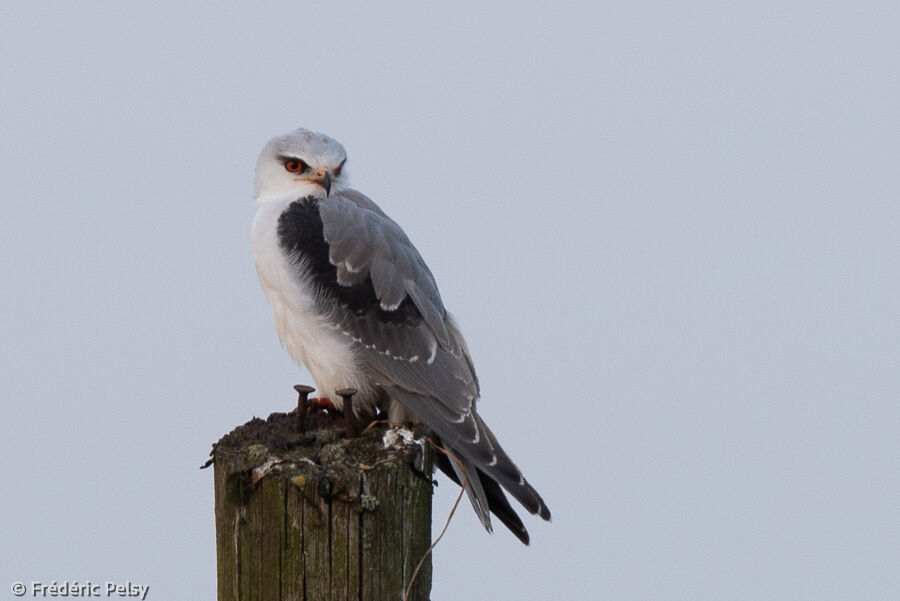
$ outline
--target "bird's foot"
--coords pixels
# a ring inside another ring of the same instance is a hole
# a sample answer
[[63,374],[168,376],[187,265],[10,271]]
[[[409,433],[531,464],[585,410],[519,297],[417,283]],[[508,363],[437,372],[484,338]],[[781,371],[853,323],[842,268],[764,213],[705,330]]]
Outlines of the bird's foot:
[[308,400],[310,405],[308,409],[309,413],[326,410],[327,411],[335,411],[336,409],[333,403],[329,397],[315,397]]

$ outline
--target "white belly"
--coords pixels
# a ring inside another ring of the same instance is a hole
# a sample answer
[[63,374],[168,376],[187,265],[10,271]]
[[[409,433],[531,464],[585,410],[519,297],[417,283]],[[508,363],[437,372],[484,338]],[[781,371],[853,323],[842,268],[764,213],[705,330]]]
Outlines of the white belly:
[[353,400],[359,411],[358,401],[371,404],[374,389],[364,376],[352,347],[352,341],[341,333],[316,307],[313,285],[298,275],[296,267],[292,266],[284,255],[278,242],[277,227],[279,216],[295,197],[261,202],[253,222],[252,241],[256,269],[265,295],[272,309],[276,331],[283,345],[295,362],[305,367],[310,373],[317,389],[316,396],[330,397],[337,407],[341,409],[341,400],[334,391],[348,387],[357,388],[360,394]]

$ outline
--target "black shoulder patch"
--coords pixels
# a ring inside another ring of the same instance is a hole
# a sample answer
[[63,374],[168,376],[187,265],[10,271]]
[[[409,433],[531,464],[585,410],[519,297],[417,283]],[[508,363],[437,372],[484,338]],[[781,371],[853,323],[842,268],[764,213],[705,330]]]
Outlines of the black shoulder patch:
[[303,259],[308,273],[315,283],[319,297],[324,301],[336,301],[357,315],[376,319],[380,322],[415,327],[424,319],[408,295],[395,311],[386,311],[381,308],[370,277],[358,285],[344,286],[337,282],[337,268],[329,262],[329,247],[324,238],[323,225],[316,197],[309,196],[299,199],[288,206],[278,219],[277,233],[281,248],[289,256],[296,256]]

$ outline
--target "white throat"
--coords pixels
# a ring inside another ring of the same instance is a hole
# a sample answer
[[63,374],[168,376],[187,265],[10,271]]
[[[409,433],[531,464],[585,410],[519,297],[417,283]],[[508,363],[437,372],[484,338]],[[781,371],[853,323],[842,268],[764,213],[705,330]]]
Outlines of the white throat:
[[[259,194],[254,198],[257,205],[267,204],[271,202],[282,202],[286,199],[294,200],[309,196],[325,198],[325,191],[317,184],[310,182],[291,182],[290,185],[267,187]],[[336,193],[336,187],[332,186],[331,194]]]

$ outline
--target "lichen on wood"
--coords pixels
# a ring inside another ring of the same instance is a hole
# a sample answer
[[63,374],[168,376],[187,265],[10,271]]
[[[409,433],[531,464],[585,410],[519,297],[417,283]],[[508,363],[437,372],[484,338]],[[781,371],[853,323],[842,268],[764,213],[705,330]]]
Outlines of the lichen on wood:
[[[219,601],[345,601],[399,601],[419,561],[428,549],[431,535],[431,465],[428,445],[408,434],[385,436],[389,426],[376,424],[357,438],[344,439],[340,418],[330,414],[306,415],[306,432],[296,434],[294,414],[272,414],[266,421],[256,418],[230,432],[213,445]],[[410,600],[428,600],[432,568],[429,556],[416,578]]]

